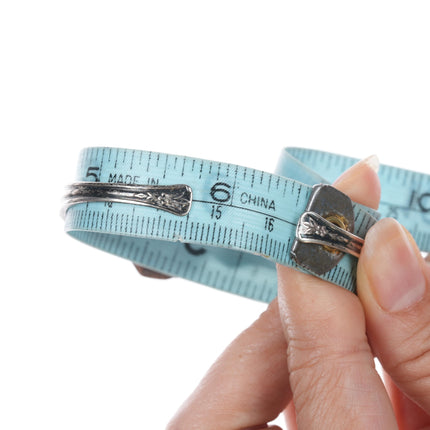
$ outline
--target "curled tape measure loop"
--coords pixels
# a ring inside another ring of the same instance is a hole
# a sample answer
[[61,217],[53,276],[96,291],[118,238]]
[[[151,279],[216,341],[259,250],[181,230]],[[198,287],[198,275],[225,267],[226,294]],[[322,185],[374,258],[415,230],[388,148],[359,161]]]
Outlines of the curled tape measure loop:
[[277,295],[276,262],[313,274],[355,292],[357,256],[366,233],[380,216],[394,216],[411,232],[422,251],[430,251],[430,175],[381,165],[379,173],[382,187],[382,194],[379,212],[355,203],[330,186],[314,184],[328,184],[358,160],[329,153],[298,148],[283,149],[275,174],[230,164],[175,155],[127,149],[97,147],[84,149],[80,155],[75,183],[68,188],[64,207],[65,229],[72,236],[88,244],[132,261],[137,265],[171,276],[177,276],[267,303]]

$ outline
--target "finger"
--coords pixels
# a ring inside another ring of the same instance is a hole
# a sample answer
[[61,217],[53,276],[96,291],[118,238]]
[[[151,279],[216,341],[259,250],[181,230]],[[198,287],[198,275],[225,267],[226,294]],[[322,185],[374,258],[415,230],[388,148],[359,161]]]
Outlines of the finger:
[[[365,321],[362,308],[357,296],[335,285],[285,267],[278,265],[279,286],[278,295],[281,317],[288,344],[288,365],[298,428],[308,429],[335,428],[358,428],[387,429],[396,428],[395,418],[388,396],[381,380],[375,369],[373,355],[368,343],[365,331]],[[341,177],[334,185],[357,202],[373,207],[377,207],[380,195],[380,187],[375,168],[375,158],[359,162]]]
[[383,376],[384,384],[387,390],[393,406],[398,424],[400,429],[415,430],[423,430],[430,427],[430,417],[426,412],[399,390],[399,389],[394,383],[391,377],[383,370]]
[[286,354],[287,346],[280,322],[277,300],[275,299],[257,321],[234,340],[210,369],[197,388],[180,409],[169,425],[168,430],[197,429],[221,429],[225,430],[266,428],[266,424],[276,418],[285,407],[291,398],[291,392],[289,387]]
[[385,370],[389,373],[393,380],[400,389],[423,408],[428,414],[430,411],[430,268],[421,255],[411,235],[396,220],[387,218],[380,221],[371,228],[367,235],[358,266],[358,293],[365,311],[368,335],[373,349]]
[[171,276],[145,268],[145,267],[134,264],[134,265],[139,273],[143,276],[158,279],[167,279],[171,278]]
[[284,416],[287,430],[297,430],[297,420],[295,411],[294,402],[292,401],[291,400],[284,411]]

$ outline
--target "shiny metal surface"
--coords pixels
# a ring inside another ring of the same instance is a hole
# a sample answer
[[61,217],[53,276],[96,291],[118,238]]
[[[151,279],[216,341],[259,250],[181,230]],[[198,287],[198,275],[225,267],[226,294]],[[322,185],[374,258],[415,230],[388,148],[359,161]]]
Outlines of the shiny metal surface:
[[108,202],[127,203],[152,207],[166,211],[179,216],[183,216],[187,215],[191,208],[192,200],[192,188],[185,184],[165,185],[148,185],[126,184],[95,182],[77,182],[72,184],[68,188],[68,192],[65,197],[64,212],[72,205],[80,203],[93,202]]

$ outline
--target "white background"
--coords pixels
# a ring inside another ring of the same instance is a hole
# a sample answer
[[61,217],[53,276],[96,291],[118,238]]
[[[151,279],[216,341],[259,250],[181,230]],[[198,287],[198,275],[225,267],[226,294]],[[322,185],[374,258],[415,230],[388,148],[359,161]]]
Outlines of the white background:
[[429,173],[430,109],[430,6],[428,2],[377,2],[175,1],[2,1],[0,7],[0,156],[2,249],[0,291],[0,429],[161,429],[227,344],[265,309],[265,305],[178,279],[159,281],[142,278],[128,262],[83,245],[65,235],[59,213],[64,186],[73,180],[78,152],[84,146],[110,146],[152,150],[217,160],[273,171],[283,146],[301,146],[322,149],[361,158],[376,153],[382,162]]

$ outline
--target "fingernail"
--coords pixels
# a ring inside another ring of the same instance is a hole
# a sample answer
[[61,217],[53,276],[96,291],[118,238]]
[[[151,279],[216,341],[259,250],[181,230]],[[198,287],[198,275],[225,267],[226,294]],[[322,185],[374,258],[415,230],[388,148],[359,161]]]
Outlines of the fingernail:
[[378,155],[372,155],[362,160],[362,162],[366,164],[370,167],[377,173],[379,169],[380,164],[379,159],[377,156]]
[[171,278],[171,276],[145,268],[136,264],[134,264],[134,265],[139,273],[143,276],[151,278],[160,279],[167,279]]
[[411,307],[423,298],[426,290],[426,282],[419,259],[412,237],[406,233],[402,226],[395,219],[387,218],[380,221],[370,229],[365,239],[364,258],[364,264],[374,296],[381,307],[390,312],[399,312]]
[[376,173],[378,172],[380,163],[378,158],[375,154],[361,160],[352,166],[340,175],[334,183],[334,184],[338,184],[342,182],[349,181],[354,181],[357,176],[362,174],[361,168],[365,165],[369,167]]

